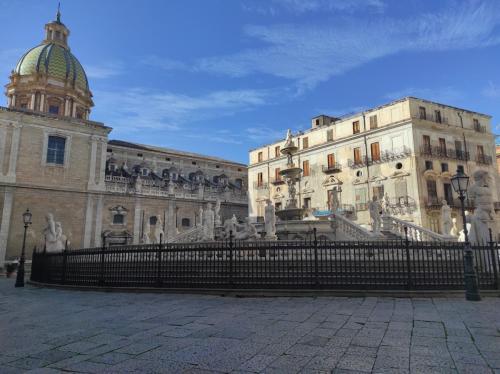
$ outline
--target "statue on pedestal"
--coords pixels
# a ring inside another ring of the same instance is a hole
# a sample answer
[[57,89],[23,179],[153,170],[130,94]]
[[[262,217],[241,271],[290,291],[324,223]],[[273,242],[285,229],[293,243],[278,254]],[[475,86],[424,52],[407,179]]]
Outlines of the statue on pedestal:
[[173,182],[174,181],[170,180],[169,179],[167,187],[168,191],[168,194],[171,195],[175,194],[174,187],[175,187]]
[[449,234],[452,236],[457,237],[459,236],[459,231],[457,225],[457,220],[456,218],[452,218],[452,227]]
[[238,221],[235,215],[233,214],[232,218],[228,219],[226,219],[223,226],[224,228],[224,238],[229,240],[231,231],[232,231],[233,235],[234,236],[237,230],[237,227]]
[[144,244],[149,244],[151,243],[150,236],[150,232],[151,228],[150,226],[149,219],[146,219],[144,225],[143,236],[142,234],[141,243]]
[[142,191],[142,179],[140,175],[137,175],[135,182],[135,192],[137,193],[141,193]]
[[205,211],[203,213],[203,240],[206,241],[210,241],[214,240],[215,234],[215,217],[213,209],[212,211],[212,207],[211,203],[207,203],[207,207]]
[[383,208],[382,210],[384,215],[390,215],[390,199],[388,193],[386,192],[383,199],[382,208]]
[[260,236],[257,231],[254,225],[251,223],[249,218],[247,217],[245,220],[244,224],[240,225],[236,225],[238,231],[236,232],[235,237],[236,240],[253,240],[260,239]]
[[448,204],[446,200],[442,200],[441,215],[441,228],[442,234],[447,236],[451,235],[452,228],[453,224],[451,214],[451,209],[448,205]]
[[221,207],[221,202],[219,198],[217,198],[215,206],[215,210],[214,215],[215,213],[215,226],[221,226],[222,222],[221,221],[220,211]]
[[276,223],[275,208],[270,199],[267,199],[266,204],[264,217],[265,221],[265,225],[266,237],[268,239],[276,239]]
[[164,241],[164,232],[161,218],[158,214],[156,224],[154,230],[155,243],[159,244],[159,243]]
[[334,190],[329,191],[329,210],[333,212],[335,212],[339,210],[340,206],[338,195],[338,191],[336,189],[332,189]]
[[379,202],[378,201],[377,196],[373,196],[372,201],[369,202],[368,207],[372,224],[372,230],[375,234],[380,232],[381,224],[381,216],[382,208]]
[[489,241],[489,225],[495,220],[492,193],[489,184],[489,175],[487,171],[482,170],[478,170],[473,173],[474,184],[468,189],[468,198],[474,202],[475,209],[470,221],[471,225],[471,228],[469,232],[469,239],[472,245],[486,245]]
[[61,223],[54,221],[53,213],[48,213],[46,216],[47,227],[43,230],[44,240],[44,245],[46,252],[50,253],[53,252],[59,252],[64,250],[66,242],[66,236],[63,235]]

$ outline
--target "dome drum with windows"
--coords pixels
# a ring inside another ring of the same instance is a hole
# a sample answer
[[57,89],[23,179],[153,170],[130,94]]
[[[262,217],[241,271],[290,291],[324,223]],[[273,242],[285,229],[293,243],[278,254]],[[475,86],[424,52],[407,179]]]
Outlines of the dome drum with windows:
[[70,31],[61,21],[61,16],[58,9],[56,20],[45,25],[46,37],[41,44],[27,51],[20,59],[10,77],[11,81],[6,87],[9,108],[23,109],[51,113],[55,115],[88,119],[93,102],[86,74],[78,59],[71,53],[67,42]]

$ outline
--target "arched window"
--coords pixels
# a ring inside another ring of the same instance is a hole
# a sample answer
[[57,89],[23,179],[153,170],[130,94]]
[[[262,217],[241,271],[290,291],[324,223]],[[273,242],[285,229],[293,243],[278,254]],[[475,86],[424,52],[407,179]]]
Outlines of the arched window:
[[183,228],[184,227],[190,227],[190,219],[188,218],[183,218],[181,222]]

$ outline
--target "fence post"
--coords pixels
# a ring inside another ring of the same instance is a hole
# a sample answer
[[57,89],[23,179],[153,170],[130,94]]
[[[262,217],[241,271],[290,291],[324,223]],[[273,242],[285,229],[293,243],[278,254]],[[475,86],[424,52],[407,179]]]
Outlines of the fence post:
[[493,229],[489,228],[490,246],[490,254],[493,268],[495,287],[496,289],[500,289],[500,282],[497,265],[498,254],[498,250],[495,249],[495,244],[493,240],[492,230]]
[[104,286],[104,273],[105,255],[105,248],[103,245],[101,248],[101,254],[100,273],[99,282],[99,286]]
[[161,273],[162,253],[162,242],[163,236],[160,232],[160,239],[157,252],[157,279],[156,284],[157,282],[157,287],[161,287],[162,285]]
[[67,241],[64,249],[63,252],[63,262],[62,277],[61,281],[63,285],[66,283],[67,264]]
[[315,275],[315,286],[318,287],[319,287],[319,274],[318,263],[317,238],[317,231],[316,227],[313,228],[314,242],[313,240],[314,248],[314,255]]
[[229,276],[229,282],[232,287],[234,285],[233,272],[233,232],[234,231],[230,230],[229,237],[229,257],[230,261]]
[[408,227],[404,225],[405,241],[406,262],[407,266],[407,287],[410,291],[413,288],[411,263],[409,247],[408,232]]

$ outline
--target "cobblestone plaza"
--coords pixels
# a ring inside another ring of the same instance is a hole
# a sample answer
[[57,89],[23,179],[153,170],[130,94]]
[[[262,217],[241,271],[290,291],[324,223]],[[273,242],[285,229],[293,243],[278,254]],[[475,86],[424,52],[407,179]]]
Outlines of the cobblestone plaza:
[[377,297],[355,298],[342,297],[262,298],[243,298],[197,295],[157,293],[113,293],[33,288],[15,289],[13,280],[0,280],[0,373],[32,372],[37,373],[73,372],[94,373],[343,373],[500,373],[500,298],[485,298],[479,303],[467,302],[461,298],[387,298]]

